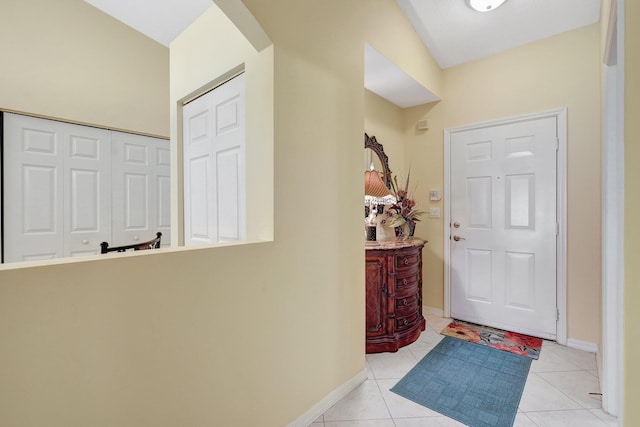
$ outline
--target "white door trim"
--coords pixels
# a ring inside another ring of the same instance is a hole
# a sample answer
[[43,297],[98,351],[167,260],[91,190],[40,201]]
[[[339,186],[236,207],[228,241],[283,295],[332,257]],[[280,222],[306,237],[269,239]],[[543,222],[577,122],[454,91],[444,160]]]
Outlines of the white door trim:
[[611,5],[608,31],[603,62],[603,77],[602,194],[602,322],[601,356],[602,364],[599,373],[602,394],[602,405],[605,412],[618,417],[618,424],[623,425],[622,415],[623,393],[623,316],[624,255],[624,69],[624,0],[612,0]]
[[566,258],[567,202],[566,192],[567,152],[567,109],[563,108],[539,113],[521,115],[508,118],[449,128],[444,130],[444,194],[445,198],[444,209],[444,309],[445,317],[449,317],[451,312],[450,257],[451,246],[450,242],[451,204],[451,169],[450,165],[451,135],[459,132],[543,118],[555,117],[557,122],[557,136],[559,141],[557,163],[557,216],[559,224],[559,232],[557,242],[557,306],[559,313],[559,317],[557,325],[557,342],[566,346],[567,340],[567,315]]

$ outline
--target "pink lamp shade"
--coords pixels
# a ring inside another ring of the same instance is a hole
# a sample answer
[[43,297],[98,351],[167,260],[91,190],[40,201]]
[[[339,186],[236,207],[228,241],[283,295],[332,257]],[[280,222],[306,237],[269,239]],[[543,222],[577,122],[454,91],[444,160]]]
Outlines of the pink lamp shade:
[[374,170],[365,171],[365,195],[381,198],[390,194],[390,192],[382,180],[378,171]]

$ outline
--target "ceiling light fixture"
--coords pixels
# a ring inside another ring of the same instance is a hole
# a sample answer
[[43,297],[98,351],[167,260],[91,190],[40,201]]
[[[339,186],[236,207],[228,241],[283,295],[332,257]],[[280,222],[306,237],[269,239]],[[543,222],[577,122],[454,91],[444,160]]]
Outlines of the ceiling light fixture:
[[497,8],[503,4],[507,0],[466,0],[467,5],[471,8],[477,11],[482,12],[486,12],[491,11]]

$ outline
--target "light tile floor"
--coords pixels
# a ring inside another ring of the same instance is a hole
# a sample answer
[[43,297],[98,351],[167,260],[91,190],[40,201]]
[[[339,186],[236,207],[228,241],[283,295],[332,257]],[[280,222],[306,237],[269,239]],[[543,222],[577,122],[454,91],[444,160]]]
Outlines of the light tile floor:
[[[310,427],[446,427],[463,426],[463,424],[401,397],[389,391],[398,381],[442,339],[439,332],[449,323],[450,319],[426,315],[427,327],[416,342],[393,353],[370,354],[366,356],[367,380],[315,421]],[[601,410],[601,396],[588,394],[600,392],[595,355],[545,341],[539,359],[533,361],[516,418],[514,427],[598,427],[617,426],[616,418],[610,416]]]

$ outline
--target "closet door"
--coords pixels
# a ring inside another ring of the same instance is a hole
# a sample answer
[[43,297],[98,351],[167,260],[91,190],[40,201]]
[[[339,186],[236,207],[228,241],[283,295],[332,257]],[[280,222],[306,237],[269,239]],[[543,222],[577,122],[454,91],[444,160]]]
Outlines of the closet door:
[[211,177],[212,163],[211,148],[214,140],[213,129],[214,114],[211,110],[210,99],[205,95],[184,106],[183,111],[183,125],[184,133],[183,138],[184,160],[184,223],[185,245],[207,244],[217,241],[217,234],[214,211],[215,205],[215,194]]
[[64,256],[82,256],[100,253],[100,243],[111,238],[111,167],[110,132],[107,130],[71,124],[63,124],[64,152],[64,210]]
[[119,132],[112,132],[113,168],[113,240],[109,243],[116,246],[135,243],[152,239],[158,231],[162,232],[162,246],[170,245],[170,152],[168,140]]
[[246,238],[245,153],[245,80],[242,74],[184,106],[183,111],[184,191],[185,245],[191,245],[223,241],[240,240]]
[[4,167],[5,171],[4,202],[4,262],[11,262],[35,260],[98,253],[100,241],[109,239],[111,234],[110,207],[110,171],[109,132],[104,130],[14,114],[4,114]]
[[5,176],[4,199],[4,262],[12,262],[43,259],[51,259],[63,256],[63,154],[63,137],[60,122],[43,122],[34,118],[4,113],[4,166]]
[[246,207],[245,196],[245,142],[246,138],[245,113],[245,88],[244,73],[211,92],[212,104],[215,117],[214,139],[212,149],[212,155],[214,160],[213,181],[216,197],[217,241],[228,241],[241,240],[245,238]]

